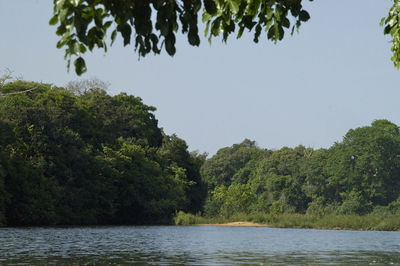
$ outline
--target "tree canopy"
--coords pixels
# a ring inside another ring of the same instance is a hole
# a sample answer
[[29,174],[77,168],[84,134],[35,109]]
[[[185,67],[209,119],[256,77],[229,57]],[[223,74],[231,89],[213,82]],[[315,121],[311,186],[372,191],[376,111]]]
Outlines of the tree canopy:
[[215,155],[206,160],[206,155],[188,151],[187,143],[175,135],[168,136],[160,129],[153,113],[155,108],[144,104],[140,98],[122,93],[112,97],[99,87],[107,84],[98,81],[69,83],[66,89],[45,84],[18,80],[0,83],[0,225],[16,226],[27,225],[139,224],[168,223],[176,212],[181,211],[195,213],[202,212],[207,216],[230,216],[238,214],[256,214],[303,213],[313,215],[335,214],[400,213],[400,128],[388,120],[375,120],[368,126],[349,130],[341,141],[326,149],[312,149],[300,145],[294,148],[284,147],[278,150],[262,149],[253,141],[246,139],[241,143],[220,149]]
[[233,146],[220,149],[215,155],[204,163],[201,169],[202,178],[208,185],[208,197],[205,207],[205,214],[211,216],[221,215],[228,216],[238,213],[270,213],[274,214],[283,212],[315,214],[322,215],[327,213],[346,214],[364,214],[380,210],[386,210],[387,212],[400,211],[397,207],[400,201],[400,132],[398,126],[386,120],[376,120],[369,126],[349,130],[341,142],[336,143],[328,149],[321,149],[315,150],[301,145],[294,148],[284,147],[279,150],[262,149],[256,146],[254,142],[247,140]]
[[140,98],[122,93],[115,96],[108,95],[101,88],[89,86],[100,82],[83,82],[70,85],[71,90],[40,83],[20,81],[0,82],[0,157],[0,225],[16,226],[20,225],[137,224],[168,223],[172,215],[179,210],[195,213],[202,210],[206,189],[201,181],[199,169],[205,159],[202,155],[188,152],[186,142],[174,135],[167,137],[159,127],[153,112],[155,108],[142,103]]
[[[258,42],[262,33],[265,32],[267,39],[276,42],[282,40],[286,32],[292,33],[300,28],[301,23],[310,20],[310,14],[304,9],[302,4],[308,0],[137,0],[133,1],[95,0],[54,0],[54,13],[49,23],[57,26],[56,34],[60,37],[56,48],[65,48],[65,57],[68,62],[68,69],[73,58],[76,73],[80,75],[86,71],[86,64],[82,56],[87,50],[91,51],[96,48],[102,48],[106,53],[109,43],[113,44],[118,34],[122,36],[124,46],[133,43],[140,57],[152,53],[158,54],[164,49],[172,57],[176,52],[176,35],[179,31],[186,36],[189,44],[197,47],[200,43],[198,22],[200,17],[206,26],[205,33],[210,42],[213,37],[222,36],[222,40],[226,42],[229,36],[233,34],[240,38],[246,29],[254,34],[254,42]],[[399,69],[400,63],[400,0],[393,0],[394,4],[386,18],[382,19],[381,23],[384,27],[384,34],[391,35],[393,44],[392,48],[394,65]]]

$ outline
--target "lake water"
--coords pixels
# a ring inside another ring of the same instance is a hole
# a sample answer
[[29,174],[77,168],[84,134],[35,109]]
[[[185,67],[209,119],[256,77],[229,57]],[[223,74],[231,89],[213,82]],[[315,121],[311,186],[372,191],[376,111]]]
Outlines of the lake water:
[[158,265],[179,264],[213,265],[246,264],[335,264],[400,264],[400,232],[353,231],[291,229],[277,229],[262,227],[226,227],[204,226],[122,226],[118,227],[86,227],[64,228],[0,228],[0,264],[135,264],[154,264]]

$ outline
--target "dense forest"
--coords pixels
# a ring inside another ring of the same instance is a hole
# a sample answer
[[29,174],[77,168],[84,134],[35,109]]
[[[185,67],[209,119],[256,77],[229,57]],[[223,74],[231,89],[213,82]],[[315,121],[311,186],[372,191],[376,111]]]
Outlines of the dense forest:
[[393,214],[400,213],[400,134],[399,127],[386,120],[376,120],[369,126],[363,127],[348,131],[341,142],[336,143],[328,149],[317,149],[307,148],[301,145],[294,148],[283,147],[279,150],[271,150],[258,148],[253,141],[245,140],[241,143],[219,150],[216,155],[205,162],[201,169],[201,174],[204,181],[208,186],[208,196],[204,210],[206,216],[213,216],[220,215],[228,217],[234,214],[267,213],[277,214],[282,213],[298,213],[314,215],[337,214],[354,214],[363,215],[371,212]]
[[103,89],[94,87],[67,89],[39,83],[16,81],[1,84],[0,92],[0,224],[11,226],[40,225],[125,224],[141,224],[168,223],[177,210],[196,213],[202,209],[206,191],[200,179],[199,170],[205,159],[203,155],[188,152],[186,142],[174,135],[165,135],[158,125],[153,113],[156,109],[142,103],[141,99],[124,93],[114,96],[107,95]]
[[113,96],[108,95],[103,88],[81,82],[65,88],[39,83],[22,81],[0,82],[0,226],[48,225],[153,224],[170,223],[176,212],[199,213],[207,217],[230,217],[237,214],[265,213],[269,214],[298,213],[307,215],[388,213],[400,215],[400,131],[398,126],[386,120],[375,120],[371,125],[348,131],[343,140],[326,149],[315,149],[298,146],[294,148],[284,147],[278,150],[262,149],[250,140],[221,149],[208,160],[204,154],[189,152],[186,142],[175,135],[167,136],[159,126],[154,114],[155,108],[142,103],[140,98],[123,93]]

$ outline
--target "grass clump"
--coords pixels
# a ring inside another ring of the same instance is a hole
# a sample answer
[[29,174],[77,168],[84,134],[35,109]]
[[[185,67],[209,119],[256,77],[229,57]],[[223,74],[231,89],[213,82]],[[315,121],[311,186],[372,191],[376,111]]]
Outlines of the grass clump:
[[196,214],[186,213],[182,211],[178,211],[173,219],[175,225],[191,225],[204,223],[205,221],[204,216],[203,218],[200,214]]
[[282,228],[302,228],[325,229],[367,230],[392,231],[400,231],[400,214],[374,214],[360,215],[350,214],[346,215],[342,214],[334,214],[316,215],[292,213],[286,213],[274,214],[266,213],[240,214],[236,214],[229,217],[220,216],[210,217],[206,217],[196,214],[196,215],[180,211],[176,215],[173,222],[177,225],[217,224],[220,224],[232,222],[242,222],[247,221],[267,225],[271,227]]

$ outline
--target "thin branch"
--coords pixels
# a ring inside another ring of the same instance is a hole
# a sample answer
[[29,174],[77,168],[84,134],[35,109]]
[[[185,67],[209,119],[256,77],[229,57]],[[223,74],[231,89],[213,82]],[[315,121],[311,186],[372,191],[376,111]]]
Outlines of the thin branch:
[[36,89],[38,88],[36,87],[22,91],[15,92],[5,93],[1,93],[0,91],[0,97],[4,97],[10,95],[20,94],[35,90]]

